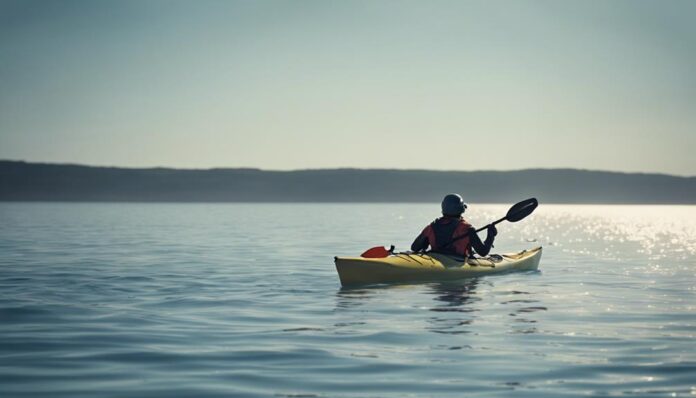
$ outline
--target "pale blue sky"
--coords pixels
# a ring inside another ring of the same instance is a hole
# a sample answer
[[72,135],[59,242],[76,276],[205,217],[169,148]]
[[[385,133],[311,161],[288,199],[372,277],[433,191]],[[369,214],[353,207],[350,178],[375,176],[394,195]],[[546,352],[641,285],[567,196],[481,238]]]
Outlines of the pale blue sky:
[[696,175],[696,12],[696,1],[244,1],[0,1],[0,159],[125,166],[218,167],[258,167],[268,169],[343,167],[415,168],[463,170],[567,167]]

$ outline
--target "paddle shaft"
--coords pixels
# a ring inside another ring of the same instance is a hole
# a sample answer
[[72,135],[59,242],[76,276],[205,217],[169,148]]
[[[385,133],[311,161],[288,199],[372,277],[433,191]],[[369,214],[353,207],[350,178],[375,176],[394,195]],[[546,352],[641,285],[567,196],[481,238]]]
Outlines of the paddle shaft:
[[486,229],[491,226],[495,225],[503,221],[507,220],[507,216],[502,218],[501,218],[491,223],[480,228],[475,231],[477,233]]

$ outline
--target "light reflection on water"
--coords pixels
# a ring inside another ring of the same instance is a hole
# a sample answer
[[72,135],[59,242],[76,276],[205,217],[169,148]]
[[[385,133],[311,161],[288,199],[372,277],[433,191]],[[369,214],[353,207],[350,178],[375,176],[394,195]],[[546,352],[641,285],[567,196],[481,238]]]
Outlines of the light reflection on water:
[[[430,205],[0,204],[0,386],[4,396],[242,397],[269,396],[363,397],[442,396],[501,396],[514,390],[516,395],[555,397],[589,395],[692,396],[696,391],[696,261],[696,206],[560,206],[543,204],[531,217],[517,224],[501,224],[495,250],[513,251],[541,244],[545,247],[539,272],[527,272],[446,283],[405,284],[350,289],[340,288],[331,259],[335,255],[355,254],[379,243],[405,249],[415,234],[436,215]],[[470,221],[479,226],[506,213],[507,206],[471,204]]]
[[[620,261],[626,256],[628,260],[638,257],[645,257],[651,260],[688,260],[696,254],[696,215],[692,206],[606,206],[592,205],[582,206],[553,205],[542,208],[540,212],[546,219],[542,224],[538,223],[525,225],[524,233],[534,236],[541,236],[550,243],[570,246],[569,253],[600,254]],[[627,247],[635,248],[635,253],[640,256],[628,256]],[[557,242],[552,242],[551,234],[556,236]]]

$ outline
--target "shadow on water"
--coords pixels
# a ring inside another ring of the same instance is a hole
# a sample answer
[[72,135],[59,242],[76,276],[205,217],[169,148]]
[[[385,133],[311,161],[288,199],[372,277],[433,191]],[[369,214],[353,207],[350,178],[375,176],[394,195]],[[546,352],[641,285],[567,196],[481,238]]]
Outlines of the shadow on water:
[[480,300],[474,294],[478,279],[466,279],[457,281],[445,282],[433,282],[398,284],[388,284],[370,285],[350,287],[340,287],[336,293],[337,300],[337,307],[350,307],[363,304],[366,301],[376,297],[380,294],[392,290],[418,289],[421,291],[426,288],[425,292],[433,295],[435,300],[439,302],[445,303],[450,307],[458,307],[470,301]]
[[471,333],[470,326],[476,321],[477,317],[476,313],[480,311],[475,304],[483,299],[476,295],[476,288],[479,283],[479,279],[470,279],[456,282],[438,283],[428,285],[428,293],[430,293],[435,301],[435,305],[429,308],[429,311],[437,313],[428,318],[429,325],[426,329],[430,332],[444,334],[466,334]]
[[433,294],[435,300],[441,304],[437,307],[430,310],[446,312],[450,311],[469,312],[474,309],[464,307],[469,303],[471,303],[482,300],[476,294],[476,288],[479,283],[479,279],[469,279],[453,282],[444,282],[429,284],[429,293]]
[[[398,303],[403,304],[405,295],[407,300],[411,305],[399,310],[415,314],[424,310],[429,311],[432,315],[424,318],[427,322],[425,329],[433,333],[450,334],[460,334],[471,333],[467,328],[476,320],[476,313],[480,311],[475,304],[483,299],[476,295],[476,288],[479,283],[478,278],[458,281],[417,284],[400,284],[376,285],[365,287],[341,287],[336,294],[337,299],[336,304],[336,310],[349,310],[361,308],[361,310],[378,311],[388,308],[394,308]],[[420,305],[417,303],[423,299],[423,295],[432,298],[433,304]]]
[[337,291],[336,296],[337,299],[336,304],[336,309],[348,309],[358,307],[367,303],[370,299],[374,298],[378,294],[378,290],[390,288],[390,285],[379,285],[381,286],[359,287],[342,287]]
[[[387,308],[391,311],[400,303],[408,302],[412,305],[398,310],[413,314],[425,310],[432,314],[423,319],[427,320],[426,330],[433,333],[452,335],[474,333],[474,324],[479,321],[496,317],[507,318],[508,332],[514,334],[530,334],[538,332],[537,325],[538,320],[535,314],[547,311],[547,307],[542,305],[532,292],[517,290],[496,291],[495,284],[487,287],[485,296],[476,290],[487,282],[478,278],[454,281],[417,284],[389,284],[358,287],[341,287],[336,294],[336,310],[342,310],[381,311]],[[432,298],[433,304],[418,305],[424,296]]]

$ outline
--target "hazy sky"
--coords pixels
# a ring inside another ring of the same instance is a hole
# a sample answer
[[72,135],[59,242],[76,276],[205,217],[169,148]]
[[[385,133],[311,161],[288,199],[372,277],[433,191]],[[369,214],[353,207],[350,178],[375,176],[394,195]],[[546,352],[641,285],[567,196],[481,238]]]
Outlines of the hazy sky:
[[0,1],[0,159],[130,166],[304,168],[345,167],[413,168],[465,170],[567,167],[696,175],[696,1],[187,1]]

